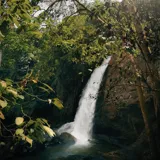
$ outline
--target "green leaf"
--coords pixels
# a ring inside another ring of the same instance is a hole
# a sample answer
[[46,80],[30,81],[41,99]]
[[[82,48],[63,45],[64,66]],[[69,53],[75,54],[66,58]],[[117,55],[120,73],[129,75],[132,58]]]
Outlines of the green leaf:
[[15,133],[17,135],[18,135],[22,136],[24,132],[25,131],[21,128],[19,129],[17,129]]
[[0,30],[0,41],[3,40],[4,36]]
[[54,98],[52,102],[54,105],[60,109],[63,109],[64,107],[62,103],[58,98]]
[[23,100],[24,98],[24,96],[22,95],[18,95],[17,97]]
[[48,84],[44,83],[41,83],[53,92],[55,92]]
[[41,39],[43,34],[41,32],[37,31],[31,31],[30,33],[35,36],[35,37],[40,39],[40,37]]
[[4,108],[7,106],[7,101],[5,100],[0,100],[0,105],[3,109]]
[[42,118],[42,121],[50,127],[50,125],[49,125],[47,120]]
[[49,90],[43,87],[39,87],[39,88],[48,93],[50,93]]
[[19,96],[18,95],[17,91],[12,88],[7,88],[7,91],[13,95],[15,97]]
[[13,21],[18,28],[20,25],[16,18],[13,18]]
[[23,10],[25,13],[24,12],[21,16],[27,20],[30,20],[31,18],[29,14],[27,13],[24,11],[26,10]]
[[29,120],[27,124],[27,128],[28,127],[34,124],[36,122],[32,120]]

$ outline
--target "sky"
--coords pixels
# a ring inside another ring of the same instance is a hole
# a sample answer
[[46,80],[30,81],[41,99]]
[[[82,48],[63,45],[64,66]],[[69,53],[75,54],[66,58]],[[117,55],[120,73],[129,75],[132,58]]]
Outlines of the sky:
[[[50,0],[52,1],[49,1],[49,3],[47,2],[39,3],[39,7],[40,6],[42,10],[40,10],[33,15],[36,17],[46,9],[48,8],[49,4],[50,4],[54,1]],[[67,7],[68,9],[69,7],[70,6],[72,2],[71,1],[73,0],[69,0],[65,3],[67,4],[64,6],[67,11]],[[121,2],[124,0],[112,0],[112,2]],[[96,1],[94,0],[85,0],[90,3]],[[79,0],[82,1],[84,0]],[[63,18],[62,16],[61,18]],[[62,10],[63,12],[63,9]]]

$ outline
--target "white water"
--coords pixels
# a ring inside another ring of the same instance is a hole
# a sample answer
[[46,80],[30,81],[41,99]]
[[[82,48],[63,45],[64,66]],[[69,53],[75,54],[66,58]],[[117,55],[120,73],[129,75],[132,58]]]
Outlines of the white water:
[[75,116],[74,122],[68,123],[62,126],[58,131],[59,135],[60,134],[64,132],[67,132],[71,134],[77,139],[77,143],[80,144],[87,144],[92,137],[93,120],[96,104],[98,93],[103,76],[105,71],[108,66],[109,60],[110,62],[111,57],[108,57],[102,64],[102,65],[95,69],[92,74],[84,90],[83,91],[82,96],[79,102],[79,105],[78,110]]

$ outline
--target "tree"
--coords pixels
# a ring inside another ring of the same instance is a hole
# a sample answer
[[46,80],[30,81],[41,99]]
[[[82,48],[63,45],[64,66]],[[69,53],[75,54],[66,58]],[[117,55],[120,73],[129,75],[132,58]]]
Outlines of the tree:
[[[4,62],[2,62],[1,72],[5,70],[6,68],[10,69],[14,73],[3,75],[5,74],[1,74],[0,86],[0,140],[4,139],[8,144],[8,139],[13,143],[7,147],[15,147],[15,143],[22,141],[29,143],[32,147],[33,140],[38,141],[42,143],[45,141],[44,135],[44,131],[51,137],[55,137],[55,134],[48,123],[48,121],[42,118],[33,118],[28,114],[24,110],[25,103],[31,102],[31,98],[33,99],[37,99],[46,103],[51,105],[51,103],[61,109],[63,108],[63,104],[55,95],[54,90],[50,86],[45,83],[39,81],[32,76],[32,67],[31,63],[34,59],[35,54],[37,54],[41,51],[36,47],[36,41],[42,37],[39,20],[32,17],[33,11],[37,10],[40,7],[33,7],[30,1],[28,0],[13,0],[9,1],[0,1],[0,43],[1,47],[0,54],[1,52],[0,58],[3,52],[3,56]],[[31,87],[34,87],[37,92],[41,93],[45,92],[47,96],[42,99],[39,95],[35,94]],[[13,108],[17,109],[15,114],[11,116],[11,112]],[[8,124],[12,123],[11,128],[7,126]],[[21,73],[16,72],[17,70],[21,70]],[[28,44],[29,40],[32,41]],[[48,96],[50,93],[50,97]],[[7,119],[7,121],[4,120]]]

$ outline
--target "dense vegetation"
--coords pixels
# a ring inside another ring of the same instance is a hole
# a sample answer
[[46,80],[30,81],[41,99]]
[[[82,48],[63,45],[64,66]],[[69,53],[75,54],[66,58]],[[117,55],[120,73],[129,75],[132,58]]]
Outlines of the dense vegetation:
[[[75,6],[69,11],[62,13],[61,9],[58,10],[56,6],[60,1],[55,1],[49,5],[48,9],[41,12],[37,17],[33,15],[40,10],[39,4],[40,0],[0,0],[0,7],[0,85],[0,150],[5,151],[16,152],[19,146],[31,146],[38,143],[44,143],[48,136],[54,138],[55,134],[49,122],[54,126],[73,119],[80,94],[93,69],[101,64],[102,60],[109,55],[113,56],[110,65],[115,65],[121,76],[117,79],[121,79],[125,73],[128,73],[127,80],[129,85],[136,88],[139,104],[144,122],[144,126],[150,148],[150,152],[148,158],[158,160],[160,148],[160,140],[159,136],[160,132],[160,95],[159,91],[160,87],[159,71],[160,21],[160,14],[158,11],[160,4],[160,0],[125,0],[121,3],[108,1],[104,3],[97,1],[93,4],[84,4],[76,0],[73,0]],[[155,111],[153,113],[149,113],[146,106],[148,99],[152,100],[151,108]],[[122,70],[120,67],[123,57],[127,58],[127,64]],[[60,15],[64,15],[62,21],[57,20]],[[61,1],[61,5],[65,5],[65,1]],[[112,82],[118,80],[112,78]],[[53,118],[50,112],[53,112]]]

